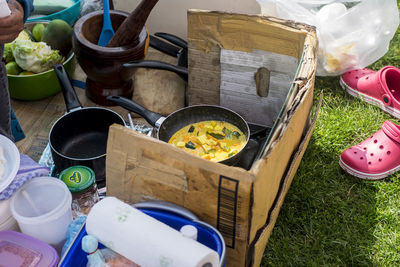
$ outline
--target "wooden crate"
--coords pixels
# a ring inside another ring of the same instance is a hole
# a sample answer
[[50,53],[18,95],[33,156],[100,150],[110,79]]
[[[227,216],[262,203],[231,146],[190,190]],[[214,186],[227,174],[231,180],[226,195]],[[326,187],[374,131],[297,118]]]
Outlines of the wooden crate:
[[[227,247],[227,266],[259,266],[269,237],[286,194],[310,139],[318,111],[311,120],[311,114],[317,55],[317,40],[314,28],[303,24],[267,17],[194,10],[189,10],[188,15],[189,66],[189,91],[191,104],[221,104],[221,100],[233,93],[221,81],[229,81],[222,72],[233,67],[224,65],[234,63],[252,60],[257,58],[254,53],[269,58],[265,64],[251,68],[245,67],[247,71],[257,72],[259,68],[265,66],[275,80],[260,78],[257,86],[269,86],[267,97],[274,97],[279,109],[266,107],[272,113],[267,116],[258,116],[264,118],[259,123],[271,128],[266,145],[259,158],[254,162],[250,170],[214,163],[192,155],[154,138],[148,137],[117,125],[111,126],[107,150],[107,193],[130,203],[156,199],[169,201],[187,208],[193,212],[202,220],[216,227],[223,234]],[[237,104],[237,111],[251,121],[253,117]],[[277,74],[272,72],[284,73],[279,77],[287,77],[284,82],[277,82]],[[247,77],[249,88],[256,83]],[[288,66],[294,62],[298,65],[295,69]],[[231,82],[244,85],[243,80]],[[265,106],[267,100],[258,102]],[[246,101],[252,97],[244,96]],[[293,79],[287,81],[291,74]]]

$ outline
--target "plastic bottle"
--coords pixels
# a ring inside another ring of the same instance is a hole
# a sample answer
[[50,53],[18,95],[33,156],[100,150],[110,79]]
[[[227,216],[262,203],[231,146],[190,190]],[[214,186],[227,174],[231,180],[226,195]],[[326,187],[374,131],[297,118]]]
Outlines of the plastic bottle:
[[3,18],[8,16],[12,13],[11,12],[9,8],[6,0],[0,0],[0,18]]

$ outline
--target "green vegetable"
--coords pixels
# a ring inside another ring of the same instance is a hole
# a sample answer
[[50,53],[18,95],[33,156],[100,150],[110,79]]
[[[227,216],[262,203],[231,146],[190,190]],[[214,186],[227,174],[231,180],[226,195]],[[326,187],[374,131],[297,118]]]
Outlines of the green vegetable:
[[14,75],[18,75],[21,71],[22,73],[22,70],[17,64],[15,61],[12,61],[6,64],[6,68],[7,74]]
[[11,43],[6,43],[4,46],[3,57],[6,63],[8,63],[14,61],[15,61],[14,57],[12,52]]
[[32,34],[34,38],[37,42],[40,42],[42,39],[43,32],[45,28],[44,24],[40,23],[39,23],[35,25],[32,30]]
[[11,47],[16,63],[24,70],[36,73],[40,73],[46,71],[50,69],[57,64],[62,63],[63,58],[57,50],[53,50],[47,45],[43,42],[33,42],[29,40],[16,40],[11,43]]
[[189,149],[195,149],[196,147],[196,145],[190,141],[187,143],[186,143],[185,147]]
[[232,131],[231,131],[228,129],[224,127],[222,130],[222,131],[226,136],[226,138],[231,139],[232,139]]
[[223,151],[228,152],[230,151],[230,148],[227,146],[223,146],[221,147]]
[[206,133],[213,137],[219,140],[221,140],[225,138],[225,136],[219,133],[209,132]]
[[25,29],[21,31],[16,39],[17,40],[27,40],[34,41],[32,33],[31,33],[26,29]]
[[62,55],[67,56],[70,51],[72,47],[72,35],[73,31],[71,26],[63,20],[59,19],[55,19],[50,22],[44,30],[41,41],[46,43],[48,45],[53,49],[59,51]]
[[239,138],[241,135],[239,132],[235,131],[231,134],[237,138]]
[[195,127],[193,125],[189,128],[188,133],[192,133],[195,129]]

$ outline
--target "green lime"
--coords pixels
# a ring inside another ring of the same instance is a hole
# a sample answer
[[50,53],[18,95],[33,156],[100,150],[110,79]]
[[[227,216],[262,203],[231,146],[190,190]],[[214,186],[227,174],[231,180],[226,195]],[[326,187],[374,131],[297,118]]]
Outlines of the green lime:
[[28,71],[22,71],[24,72],[20,72],[19,75],[21,76],[34,75],[35,73]]
[[33,36],[37,42],[40,42],[42,40],[42,36],[45,29],[45,28],[44,24],[40,23],[37,24],[33,27],[32,32]]
[[15,61],[12,61],[6,64],[6,68],[7,74],[14,75],[18,75],[22,70],[17,64]]

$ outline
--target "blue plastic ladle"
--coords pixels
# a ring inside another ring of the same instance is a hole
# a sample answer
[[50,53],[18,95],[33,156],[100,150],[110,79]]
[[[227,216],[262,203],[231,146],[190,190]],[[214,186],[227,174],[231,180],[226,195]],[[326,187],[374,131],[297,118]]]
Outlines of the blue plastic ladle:
[[104,15],[103,20],[103,27],[98,41],[98,45],[101,46],[105,47],[109,42],[113,36],[114,35],[114,31],[111,22],[110,15],[109,0],[103,0],[103,11]]

